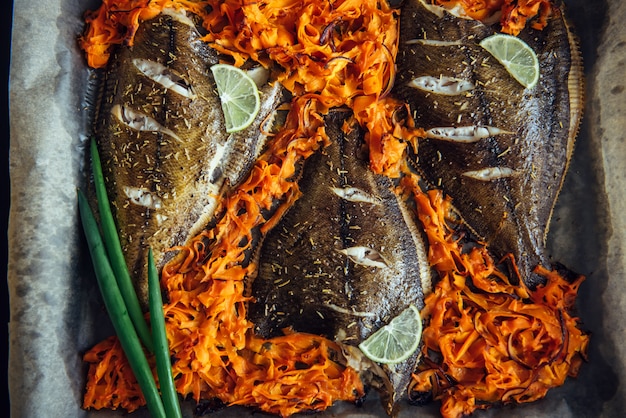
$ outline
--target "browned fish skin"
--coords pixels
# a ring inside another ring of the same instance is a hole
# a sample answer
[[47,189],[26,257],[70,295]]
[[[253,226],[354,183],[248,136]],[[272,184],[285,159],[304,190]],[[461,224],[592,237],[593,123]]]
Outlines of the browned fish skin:
[[[250,304],[248,317],[255,325],[256,332],[265,337],[281,335],[284,327],[292,327],[296,331],[322,335],[354,347],[412,303],[421,310],[425,293],[430,293],[430,271],[421,235],[403,201],[394,194],[392,182],[385,177],[374,175],[369,169],[357,128],[345,138],[340,129],[342,119],[334,114],[326,128],[332,143],[320,154],[314,155],[306,161],[300,184],[303,195],[264,240],[260,253],[258,275],[252,284],[252,294],[257,302]],[[404,394],[417,357],[416,353],[408,361],[383,368],[394,389],[382,396],[401,398]],[[361,251],[368,251],[367,260],[359,259],[355,254]]]
[[[540,62],[540,81],[533,89],[525,89],[486,51],[477,44],[495,32],[492,28],[475,21],[458,18],[440,10],[438,15],[427,9],[420,0],[411,0],[404,3],[401,15],[400,48],[397,61],[398,73],[394,93],[410,104],[418,126],[430,131],[430,138],[420,142],[417,165],[426,182],[452,196],[454,205],[470,229],[500,256],[510,253],[514,255],[523,280],[532,287],[542,280],[531,271],[538,264],[549,265],[550,261],[545,251],[545,240],[553,208],[562,185],[572,153],[582,110],[582,67],[577,45],[562,15],[558,10],[544,30],[525,29],[519,36],[533,48]],[[443,137],[451,131],[438,129],[459,127],[482,128],[483,138],[472,137],[468,142]],[[422,87],[439,79],[450,83],[449,96],[409,86],[413,79],[418,79]],[[477,179],[475,175],[495,175],[493,179]],[[418,78],[431,75],[434,79]],[[491,168],[490,172],[480,170]]]
[[281,101],[282,89],[278,84],[264,86],[261,91],[262,108],[254,123],[246,130],[230,135],[226,133],[221,106],[209,66],[218,63],[216,54],[202,42],[192,21],[182,14],[166,11],[159,16],[140,25],[132,47],[121,47],[112,59],[104,80],[95,129],[109,195],[117,221],[124,252],[140,298],[145,304],[147,300],[146,259],[148,247],[152,247],[158,267],[164,263],[166,250],[173,246],[182,244],[199,232],[211,220],[220,196],[226,188],[239,182],[256,159],[265,140],[259,126]]

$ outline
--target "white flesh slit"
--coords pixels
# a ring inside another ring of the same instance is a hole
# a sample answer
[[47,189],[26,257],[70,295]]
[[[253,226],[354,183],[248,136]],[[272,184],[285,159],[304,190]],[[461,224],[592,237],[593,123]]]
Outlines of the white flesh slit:
[[118,118],[120,122],[132,129],[139,131],[160,132],[170,136],[179,141],[182,141],[174,132],[166,128],[150,117],[142,113],[133,110],[126,106],[116,105],[110,111]]
[[167,89],[192,100],[196,98],[196,96],[191,86],[181,77],[175,75],[172,71],[162,64],[157,62],[138,58],[133,59],[133,63],[139,71],[152,80]]
[[171,17],[177,21],[181,23],[185,24],[195,29],[196,29],[196,26],[192,20],[187,16],[186,12],[182,8],[179,10],[171,8],[163,8],[162,13]]
[[[214,173],[218,167],[223,167],[229,158],[229,153],[231,150],[232,143],[231,145],[232,137],[232,134],[224,144],[216,142],[214,148],[214,152],[206,162],[206,173]],[[224,174],[222,171],[222,175],[216,179],[212,179],[211,183],[221,186],[224,179]]]
[[460,46],[464,44],[461,40],[453,41],[436,40],[426,39],[413,39],[405,42],[407,44],[417,44],[422,45],[439,47],[452,46]]
[[357,264],[366,266],[370,267],[383,268],[388,267],[388,265],[383,258],[381,254],[377,251],[367,247],[357,246],[355,247],[350,247],[343,250],[339,250],[339,252],[348,256],[350,260]]
[[123,189],[126,196],[130,199],[132,203],[141,206],[151,209],[160,209],[162,206],[162,202],[160,198],[152,193],[146,189],[127,186],[126,185]]
[[358,188],[352,187],[339,188],[335,187],[331,187],[331,190],[338,196],[343,199],[353,202],[360,202],[374,204],[380,204],[380,200],[374,196]]
[[507,167],[489,167],[483,169],[472,171],[468,171],[463,173],[464,176],[472,178],[477,180],[484,181],[489,181],[502,178],[510,177],[519,173],[517,171]]
[[329,302],[324,304],[326,305],[325,306],[340,313],[351,315],[359,317],[376,317],[376,314],[371,312],[363,312],[355,311],[345,308],[339,306]]
[[411,87],[436,94],[450,96],[454,96],[463,94],[474,89],[475,85],[471,81],[445,76],[433,77],[435,76],[422,76],[411,80],[408,84]]
[[257,88],[261,88],[263,86],[268,82],[270,73],[269,70],[261,66],[258,66],[246,71],[246,73],[256,84]]
[[430,138],[444,140],[453,142],[472,143],[491,136],[510,133],[499,128],[490,126],[466,126],[462,127],[438,127],[427,130],[427,137]]
[[[195,223],[189,228],[188,239],[198,234],[208,225],[212,218],[217,206],[219,193],[225,179],[223,171],[218,178],[213,179],[205,178],[205,185],[206,189],[204,193],[205,197],[205,203]],[[222,166],[228,158],[229,147],[233,147],[228,141],[233,141],[233,135],[230,135],[226,144],[221,144],[216,142],[214,152],[207,161],[205,171],[210,176],[214,173],[218,166]]]

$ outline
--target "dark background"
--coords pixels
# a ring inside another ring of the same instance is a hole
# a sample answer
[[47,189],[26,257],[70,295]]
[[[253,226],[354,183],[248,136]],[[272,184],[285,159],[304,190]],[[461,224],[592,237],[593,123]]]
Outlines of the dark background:
[[6,272],[7,272],[7,235],[8,213],[10,199],[9,190],[8,158],[9,144],[8,82],[12,14],[13,0],[3,2],[0,20],[1,39],[0,52],[0,74],[1,86],[0,95],[1,99],[0,108],[1,126],[0,140],[1,144],[0,155],[1,182],[0,195],[1,208],[0,215],[0,267],[3,271],[1,280],[0,293],[1,297],[0,301],[1,331],[0,337],[4,343],[2,351],[2,361],[0,368],[2,372],[0,383],[0,416],[9,417],[8,384],[7,370],[8,366],[8,333],[9,309]]

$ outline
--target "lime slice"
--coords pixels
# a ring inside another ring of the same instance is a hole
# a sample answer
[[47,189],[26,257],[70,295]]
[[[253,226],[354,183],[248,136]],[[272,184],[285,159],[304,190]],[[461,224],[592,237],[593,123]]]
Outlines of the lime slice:
[[403,311],[386,325],[381,328],[371,335],[358,346],[364,355],[376,362],[387,364],[398,363],[410,357],[415,351],[418,348],[422,332],[422,323],[418,309],[413,305],[411,305]]
[[514,36],[502,34],[496,34],[486,38],[480,42],[480,46],[493,55],[507,70],[512,76],[526,88],[532,88],[537,84],[539,77],[539,62],[536,54],[530,46],[520,39]]
[[239,68],[225,64],[212,65],[211,70],[214,76],[224,115],[225,120],[226,130],[229,133],[237,132],[246,128],[253,122],[260,109],[260,102],[259,93],[256,85],[252,78]]

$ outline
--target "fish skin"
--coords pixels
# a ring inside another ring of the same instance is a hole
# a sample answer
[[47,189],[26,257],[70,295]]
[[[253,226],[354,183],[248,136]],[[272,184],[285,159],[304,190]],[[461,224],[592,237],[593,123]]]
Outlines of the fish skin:
[[[400,28],[400,43],[397,61],[398,73],[393,93],[410,104],[417,125],[425,129],[467,126],[489,126],[508,131],[470,143],[460,143],[429,138],[420,142],[415,165],[426,182],[451,196],[456,209],[466,225],[481,240],[488,243],[498,257],[513,253],[522,279],[531,288],[544,281],[532,271],[537,264],[551,265],[545,246],[551,216],[571,158],[582,113],[583,99],[582,61],[576,40],[559,8],[544,30],[524,29],[518,36],[535,50],[540,64],[540,80],[533,89],[525,89],[486,51],[477,44],[494,33],[493,28],[476,21],[456,17],[440,9],[440,16],[428,10],[420,0],[406,0],[402,6]],[[461,78],[473,82],[477,89],[458,96],[447,96],[424,92],[408,86],[411,79],[425,75]],[[497,172],[510,174],[493,180],[482,181],[465,173],[481,170],[493,166]],[[416,38],[451,42],[437,45],[427,42],[415,42]]]
[[[424,296],[431,291],[431,272],[421,234],[407,206],[393,191],[394,184],[387,178],[370,172],[359,128],[346,135],[341,130],[342,116],[331,113],[325,126],[332,144],[306,160],[299,184],[303,195],[265,238],[257,255],[258,272],[250,287],[256,302],[250,303],[247,317],[254,324],[256,333],[266,338],[282,335],[284,328],[291,327],[294,331],[322,335],[346,346],[346,353],[354,353],[357,345],[411,304],[422,309]],[[390,413],[396,401],[404,396],[418,356],[418,351],[407,360],[395,365],[383,366],[382,397]],[[359,264],[350,259],[345,250],[364,246],[379,252],[373,261],[381,267]],[[332,190],[349,188],[360,189],[366,197],[345,199]],[[368,371],[376,374],[377,366],[370,362]]]
[[[278,83],[260,88],[261,110],[250,127],[233,135],[226,133],[223,114],[210,67],[218,62],[218,55],[203,42],[193,22],[178,12],[165,10],[159,16],[140,24],[132,47],[122,46],[115,52],[103,77],[94,130],[102,162],[105,179],[127,264],[143,307],[147,308],[147,251],[151,246],[159,270],[173,254],[167,249],[185,243],[199,232],[211,221],[221,195],[242,180],[254,162],[265,142],[260,126],[282,100],[283,89]],[[158,74],[164,68],[177,85],[165,88],[161,79],[145,69],[145,62],[160,63]],[[129,125],[120,120],[138,119]],[[152,120],[144,119],[137,114],[147,115]]]

